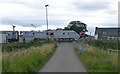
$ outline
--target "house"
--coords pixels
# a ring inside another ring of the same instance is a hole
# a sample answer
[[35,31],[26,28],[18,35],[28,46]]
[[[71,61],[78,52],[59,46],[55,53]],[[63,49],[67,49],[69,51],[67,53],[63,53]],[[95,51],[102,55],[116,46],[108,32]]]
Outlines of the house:
[[120,41],[120,35],[119,37],[120,33],[120,28],[100,28],[96,27],[95,30],[95,39],[106,40],[117,39],[115,40],[119,39]]

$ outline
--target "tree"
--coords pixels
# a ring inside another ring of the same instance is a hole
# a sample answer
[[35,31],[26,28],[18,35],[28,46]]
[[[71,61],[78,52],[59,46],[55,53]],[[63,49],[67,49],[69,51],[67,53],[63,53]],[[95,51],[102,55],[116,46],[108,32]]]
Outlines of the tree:
[[64,30],[61,28],[57,28],[56,31],[59,30]]
[[81,32],[87,32],[87,28],[85,27],[88,26],[84,23],[80,21],[71,21],[68,25],[68,26],[63,29],[68,30],[73,30],[77,32],[79,35],[80,33]]

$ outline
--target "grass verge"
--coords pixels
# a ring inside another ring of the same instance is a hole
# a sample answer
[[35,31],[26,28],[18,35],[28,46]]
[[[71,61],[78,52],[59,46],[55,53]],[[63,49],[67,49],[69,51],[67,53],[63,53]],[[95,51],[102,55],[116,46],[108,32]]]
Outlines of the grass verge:
[[18,51],[22,49],[27,49],[31,47],[33,47],[40,46],[44,44],[54,42],[51,40],[47,41],[49,40],[41,41],[37,40],[39,41],[34,41],[28,42],[24,43],[26,42],[20,43],[8,43],[2,44],[2,52],[9,52],[14,51]]
[[82,53],[78,54],[80,53],[77,53],[78,51],[77,47],[75,47],[75,50],[81,61],[83,62],[86,67],[89,73],[90,72],[118,72],[118,64],[119,66],[118,61],[118,53],[111,52],[111,53],[106,51],[102,51],[102,50],[93,46],[88,45],[81,42],[80,45],[84,47],[85,47],[86,51]]
[[50,44],[45,44],[41,46],[26,48],[28,49],[23,48],[23,50],[14,51],[10,52],[6,52],[2,53],[3,57],[2,64],[2,71],[5,72],[37,72],[48,60],[53,54],[55,51],[55,44],[53,43],[48,43]]

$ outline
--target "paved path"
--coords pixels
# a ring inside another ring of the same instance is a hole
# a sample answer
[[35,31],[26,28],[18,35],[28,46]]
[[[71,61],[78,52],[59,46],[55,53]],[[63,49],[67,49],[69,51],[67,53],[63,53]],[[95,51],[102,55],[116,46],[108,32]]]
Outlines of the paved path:
[[86,71],[82,64],[75,53],[74,52],[73,47],[73,43],[59,43],[58,45],[58,49],[56,51],[54,55],[46,64],[40,71],[41,72],[86,72]]

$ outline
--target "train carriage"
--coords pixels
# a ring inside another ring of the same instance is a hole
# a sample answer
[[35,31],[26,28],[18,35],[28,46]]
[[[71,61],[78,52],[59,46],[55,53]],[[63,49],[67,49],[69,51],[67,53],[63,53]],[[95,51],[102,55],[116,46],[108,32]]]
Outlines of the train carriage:
[[18,42],[19,40],[19,32],[17,31],[1,31],[1,33],[6,35],[7,42]]
[[[79,39],[80,37],[75,31],[71,30],[67,31],[68,30],[58,30],[56,31],[41,31],[43,32],[35,31],[21,31],[20,33],[22,36],[23,42],[29,42],[35,40],[45,40],[49,38],[50,38],[56,41],[74,41]],[[21,40],[21,37],[20,38]]]
[[74,41],[79,39],[80,37],[75,31],[71,30],[70,31],[64,30],[59,30],[55,31],[48,31],[49,37],[53,38],[55,41]]
[[30,31],[20,31],[19,43],[20,42],[28,42],[33,41],[35,37],[34,36],[34,32]]

